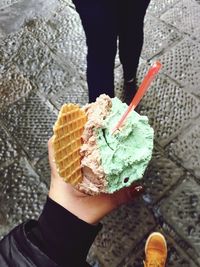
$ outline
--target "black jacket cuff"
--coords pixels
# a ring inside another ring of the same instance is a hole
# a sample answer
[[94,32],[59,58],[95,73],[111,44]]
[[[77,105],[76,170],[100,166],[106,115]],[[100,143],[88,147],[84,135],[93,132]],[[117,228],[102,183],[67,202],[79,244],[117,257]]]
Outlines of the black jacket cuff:
[[38,225],[32,231],[29,235],[29,239],[43,251],[47,255],[55,262],[61,266],[70,266],[74,267],[79,266],[85,266],[87,254],[95,238],[102,226],[101,224],[95,225],[91,225],[83,221],[74,215],[54,201],[48,197],[42,213],[38,221]]

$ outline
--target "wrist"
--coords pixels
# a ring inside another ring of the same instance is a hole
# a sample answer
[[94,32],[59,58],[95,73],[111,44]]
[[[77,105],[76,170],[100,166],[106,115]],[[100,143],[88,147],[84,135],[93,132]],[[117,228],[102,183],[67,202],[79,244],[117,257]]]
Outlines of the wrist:
[[[38,221],[40,231],[44,241],[44,246],[46,254],[54,260],[60,266],[83,266],[83,262],[85,261],[88,251],[97,234],[102,227],[100,224],[96,226],[92,226],[81,220],[60,205],[49,197],[48,197],[42,213]],[[76,257],[78,251],[79,257]]]

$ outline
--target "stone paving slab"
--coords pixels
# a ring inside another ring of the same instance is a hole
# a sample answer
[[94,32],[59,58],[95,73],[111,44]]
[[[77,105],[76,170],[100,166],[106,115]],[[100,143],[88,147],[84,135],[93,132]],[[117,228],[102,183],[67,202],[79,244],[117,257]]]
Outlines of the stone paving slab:
[[168,49],[173,43],[178,41],[182,36],[177,30],[158,19],[152,16],[148,15],[146,18],[144,29],[144,42],[141,57],[147,60],[152,58],[152,57],[165,51],[165,49]]
[[170,76],[184,87],[185,87],[185,90],[199,96],[200,94],[199,82],[200,82],[199,74],[200,70],[200,58],[196,56],[200,54],[200,43],[194,41],[187,37],[177,45],[171,49],[166,53],[159,57],[160,61],[164,63],[163,66],[163,72]]
[[200,18],[200,5],[194,0],[183,0],[179,2],[172,8],[167,12],[162,15],[161,18],[163,20],[167,23],[172,25],[181,31],[181,32],[189,34],[195,34],[199,30],[197,26],[199,24]]
[[116,67],[114,71],[114,79],[115,93],[115,97],[116,95],[119,99],[122,95],[123,91],[123,72],[121,64],[120,66]]
[[88,103],[88,98],[87,85],[83,82],[85,81],[79,81],[78,83],[67,87],[62,88],[62,89],[59,94],[55,95],[50,98],[50,100],[56,108],[60,110],[60,109],[64,103],[68,103],[70,102],[78,104],[81,106],[82,106]]
[[[157,228],[153,230],[156,231],[163,233],[166,237],[167,244],[168,248],[168,254],[166,266],[171,267],[175,267],[179,266],[186,267],[197,267],[197,266],[185,253],[170,237],[165,234],[161,228],[157,227]],[[131,252],[118,267],[143,267],[143,261],[145,257],[144,249],[145,247],[145,241],[148,237],[148,234],[145,239],[138,245],[136,249]]]
[[1,119],[3,120],[5,125],[12,136],[20,145],[25,150],[28,155],[32,160],[36,160],[42,156],[47,149],[47,142],[51,135],[52,137],[52,127],[55,122],[57,117],[57,113],[52,106],[48,106],[47,102],[41,100],[41,98],[34,93],[30,93],[29,95],[12,105],[4,109],[0,115]]
[[47,65],[51,62],[52,56],[52,55],[50,51],[47,47],[40,43],[34,38],[32,36],[30,33],[25,33],[22,37],[22,43],[17,52],[16,56],[13,60],[14,64],[16,64],[20,70],[22,74],[32,80],[33,79],[39,74],[43,67]]
[[181,0],[159,0],[159,5],[157,0],[151,0],[151,1],[148,8],[147,13],[149,13],[153,14],[153,15],[158,17],[174,6],[174,4],[178,3]]
[[[65,17],[64,14],[69,14],[72,10],[72,14],[75,14],[74,10],[74,6],[71,0],[62,0],[64,1],[59,0],[59,2],[61,2],[54,11],[49,17],[44,17],[39,19],[37,18],[29,19],[26,24],[26,28],[30,31],[37,40],[41,41],[50,47],[53,47],[55,42],[60,38],[62,37],[62,35],[69,31],[69,30],[65,24],[70,22],[70,17]],[[81,23],[79,18],[78,20],[79,24],[75,27],[81,26]],[[63,28],[66,31],[62,31]],[[83,32],[82,28],[80,32]],[[70,30],[72,30],[71,27]]]
[[[61,91],[65,90],[65,92],[70,90],[69,87],[76,83],[79,84],[80,77],[78,76],[74,70],[69,67],[71,66],[65,67],[63,63],[57,61],[52,57],[47,65],[43,68],[39,74],[34,80],[34,82],[37,86],[41,93],[48,96],[49,98],[53,96],[57,96]],[[69,91],[68,94],[70,93]]]
[[20,161],[16,161],[12,164],[6,167],[0,167],[0,178],[1,176],[0,185],[0,208],[4,221],[0,220],[0,236],[6,233],[4,230],[4,225],[9,226],[9,229],[22,222],[28,219],[34,218],[38,217],[43,207],[46,197],[47,193],[47,189],[45,185],[41,183],[39,177],[32,169],[30,165],[27,160],[22,158]]
[[2,123],[0,120],[0,166],[3,166],[11,162],[17,157],[19,150],[19,148],[16,143],[9,135],[5,129],[3,128]]
[[8,70],[1,74],[0,72],[0,110],[11,104],[15,102],[26,95],[32,90],[33,90],[33,87],[29,80],[28,80],[19,72],[18,68],[14,65],[8,69]]
[[199,44],[200,42],[200,25],[197,25],[196,28],[198,29],[195,34],[191,34],[191,38],[198,42]]
[[[199,1],[190,0],[152,0],[145,21],[145,42],[138,72],[138,83],[143,78],[150,64],[157,58],[162,59],[163,69],[157,78],[140,105],[141,114],[148,115],[151,123],[155,129],[156,143],[153,158],[143,180],[147,189],[143,199],[133,205],[122,207],[105,218],[103,222],[104,227],[92,248],[90,253],[93,258],[100,262],[100,266],[141,266],[141,256],[144,249],[144,240],[152,230],[163,230],[169,242],[169,266],[200,266],[199,243],[199,181],[198,140],[200,107],[199,102],[199,79],[198,75],[200,63],[197,56],[200,51],[198,17]],[[57,116],[57,111],[65,101],[79,102],[82,106],[87,100],[87,88],[85,80],[86,62],[86,50],[85,37],[79,17],[70,0],[60,0],[58,8],[53,10],[50,16],[40,19],[33,17],[26,23],[26,27],[5,39],[0,41],[0,72],[1,78],[0,95],[6,95],[0,102],[0,119],[4,124],[0,128],[0,159],[5,156],[0,165],[0,200],[0,236],[9,231],[13,225],[29,218],[38,216],[45,199],[50,175],[47,154],[47,140],[52,134],[52,128]],[[116,58],[116,74],[115,81],[117,94],[122,91],[123,80],[121,66]],[[0,38],[6,32],[2,30],[0,25]],[[24,86],[21,93],[19,86],[20,82]],[[192,177],[184,168],[188,170],[197,177]],[[174,22],[177,10],[178,23]],[[32,0],[27,6],[33,4]]]
[[61,11],[56,13],[46,22],[42,20],[42,23],[38,22],[29,23],[27,26],[29,31],[38,39],[39,39],[50,47],[56,55],[60,57],[64,61],[71,62],[71,65],[74,66],[74,70],[78,71],[85,77],[86,65],[86,54],[87,50],[85,38],[85,34],[83,30],[79,15],[75,10],[68,6],[66,6]]
[[[154,219],[152,215],[144,205],[143,201],[136,201],[134,204],[126,205],[113,212],[107,216],[102,220],[103,228],[97,237],[91,249],[91,257],[97,258],[100,263],[101,267],[105,266],[114,267],[118,266],[122,260],[136,245],[143,237],[155,227],[155,223]],[[143,227],[140,227],[142,223]]]
[[22,27],[27,19],[33,18],[39,16],[46,16],[54,10],[58,4],[58,0],[28,0],[30,1],[23,0],[20,0],[16,1],[12,1],[0,3],[0,28],[4,33],[9,34],[18,30]]
[[57,23],[62,34],[58,40],[54,45],[53,47],[53,51],[60,56],[63,60],[67,60],[71,62],[75,69],[77,71],[84,77],[85,77],[86,69],[86,56],[87,50],[85,36],[80,19],[78,13],[74,10],[68,7],[66,7],[60,14],[60,21],[55,22]]
[[0,7],[2,9],[3,9],[9,6],[18,2],[20,0],[1,0]]
[[[194,118],[200,113],[200,104],[198,100],[190,94],[185,92],[178,84],[167,77],[161,73],[160,73],[152,84],[146,94],[141,103],[140,110],[140,115],[147,115],[149,119],[150,123],[154,129],[155,133],[155,139],[160,145],[164,146],[172,140],[181,130],[184,127]],[[138,71],[138,76],[139,84],[147,72],[147,65],[140,64]]]
[[200,234],[199,236],[200,229],[199,225],[200,215],[200,203],[199,199],[200,185],[193,179],[191,175],[188,175],[187,179],[184,180],[174,191],[161,205],[160,212],[164,219],[170,226],[173,229],[181,236],[181,239],[185,240],[188,244],[189,248],[187,252],[192,257],[195,262],[200,263]]
[[167,149],[169,154],[173,159],[177,161],[178,160],[181,165],[186,169],[189,171],[196,177],[200,180],[200,153],[199,155],[200,147],[200,123],[198,119],[197,121],[195,121],[190,125],[175,139],[170,143]]
[[34,165],[34,169],[36,173],[40,176],[40,180],[45,184],[47,185],[47,188],[49,188],[50,182],[51,173],[50,172],[50,167],[48,157],[48,153],[46,153],[44,157],[38,160],[38,162]]
[[6,34],[0,29],[0,40],[6,38]]
[[59,15],[57,12],[53,15],[53,20],[51,16],[47,21],[45,18],[38,19],[34,19],[30,20],[26,23],[26,29],[31,32],[34,37],[39,41],[43,42],[45,44],[50,47],[52,47],[59,37],[60,33],[61,34],[57,25],[56,22],[54,22]]
[[6,67],[13,64],[12,59],[17,55],[18,51],[23,39],[22,38],[24,31],[22,28],[19,32],[11,34],[4,39],[2,40],[0,40],[0,70],[1,72],[5,71],[8,67]]
[[[166,223],[162,217],[162,215],[159,219],[159,223],[162,228],[163,232],[164,232],[166,237],[173,240],[176,245],[178,245],[178,246],[181,250],[185,252],[186,257],[188,257],[194,262],[199,266],[198,262],[196,260],[197,256],[198,255],[194,254],[194,250],[192,246],[181,237],[170,225]],[[157,216],[159,213],[158,211],[158,213]],[[192,257],[190,256],[193,255]]]
[[[30,31],[37,40],[42,42],[46,44],[47,46],[52,47],[57,40],[64,32],[61,31],[60,27],[63,23],[63,21],[60,21],[64,19],[62,15],[66,7],[69,8],[69,3],[64,3],[68,1],[63,1],[63,2],[62,5],[59,5],[52,14],[48,18],[44,17],[37,19],[39,18],[34,18],[27,21],[26,25],[25,25],[27,30]],[[62,1],[58,1],[61,2],[62,2]]]
[[143,180],[142,180],[145,187],[145,192],[143,196],[143,198],[147,204],[153,205],[154,204],[160,200],[163,196],[168,194],[169,189],[176,184],[179,179],[184,175],[184,170],[178,166],[165,155],[165,153],[160,147],[154,146],[154,149],[152,159],[145,173]]
[[65,6],[69,6],[75,9],[75,7],[72,1],[70,0],[59,0],[60,3]]

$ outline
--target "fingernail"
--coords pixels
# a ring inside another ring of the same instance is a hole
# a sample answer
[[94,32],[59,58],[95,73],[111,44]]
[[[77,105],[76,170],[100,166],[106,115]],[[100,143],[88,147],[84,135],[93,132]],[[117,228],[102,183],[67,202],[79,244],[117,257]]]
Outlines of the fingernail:
[[136,185],[132,187],[131,188],[130,193],[132,198],[136,198],[139,197],[143,192],[144,194],[144,187],[141,185]]

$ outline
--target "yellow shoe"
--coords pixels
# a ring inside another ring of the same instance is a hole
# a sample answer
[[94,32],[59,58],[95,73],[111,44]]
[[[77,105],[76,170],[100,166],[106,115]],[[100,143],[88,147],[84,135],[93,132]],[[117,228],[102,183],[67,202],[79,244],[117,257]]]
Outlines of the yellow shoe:
[[164,237],[161,233],[155,232],[154,231],[148,238],[146,242],[145,249],[145,256],[144,267],[164,267],[166,262],[167,256],[167,245],[166,241]]

